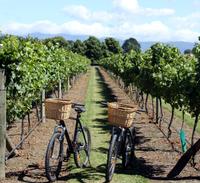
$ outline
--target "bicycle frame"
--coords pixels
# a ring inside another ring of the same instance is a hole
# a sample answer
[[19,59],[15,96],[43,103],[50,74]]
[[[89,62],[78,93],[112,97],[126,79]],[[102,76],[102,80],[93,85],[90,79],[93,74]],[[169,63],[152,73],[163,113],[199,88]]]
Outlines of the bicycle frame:
[[81,123],[80,118],[81,117],[80,113],[77,113],[75,128],[74,133],[74,137],[73,142],[71,139],[69,135],[69,133],[64,121],[62,120],[60,120],[59,125],[55,127],[54,132],[55,134],[55,132],[59,132],[61,131],[60,139],[58,140],[60,140],[64,139],[64,135],[66,139],[67,140],[69,153],[73,153],[75,150],[76,145],[75,142],[75,137],[78,132],[78,128],[80,128],[82,133],[83,133],[84,140],[86,143],[86,139],[85,134],[83,130],[83,127]]

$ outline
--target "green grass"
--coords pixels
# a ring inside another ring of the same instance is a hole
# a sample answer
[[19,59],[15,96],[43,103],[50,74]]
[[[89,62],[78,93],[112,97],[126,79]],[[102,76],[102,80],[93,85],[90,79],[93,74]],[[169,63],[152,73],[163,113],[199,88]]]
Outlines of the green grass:
[[[93,183],[93,182],[97,183],[101,183],[105,182],[105,170],[107,158],[107,152],[109,144],[110,137],[109,128],[110,128],[107,122],[107,109],[101,105],[100,101],[105,101],[109,100],[109,90],[106,86],[99,74],[97,70],[93,66],[90,72],[90,78],[87,92],[87,96],[85,102],[87,111],[83,114],[83,123],[88,126],[91,132],[92,140],[91,162],[92,168],[78,169],[72,166],[70,171],[70,175],[65,178],[68,182],[74,183],[78,182]],[[147,182],[147,179],[143,177],[138,175],[134,175],[134,173],[130,170],[126,172],[122,170],[120,166],[119,167],[113,178],[113,183],[140,183]],[[121,160],[118,161],[121,163]]]

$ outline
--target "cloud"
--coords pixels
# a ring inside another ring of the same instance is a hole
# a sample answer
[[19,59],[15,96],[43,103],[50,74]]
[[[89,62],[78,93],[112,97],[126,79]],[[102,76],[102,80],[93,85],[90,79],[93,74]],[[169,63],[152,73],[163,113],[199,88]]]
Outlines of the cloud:
[[86,19],[84,20],[89,20],[91,18],[92,14],[85,6],[81,5],[69,5],[71,6],[66,6],[64,9],[64,11],[73,17],[77,18]]
[[99,23],[97,23],[85,24],[78,21],[70,21],[65,23],[60,26],[61,27],[61,31],[64,33],[72,34],[77,35],[91,35],[99,37],[108,36],[110,36],[110,28],[103,25]]
[[115,22],[121,22],[126,21],[132,19],[132,22],[135,18],[135,20],[139,17],[143,16],[150,17],[155,16],[153,17],[163,16],[167,16],[172,15],[176,12],[172,9],[164,8],[159,9],[149,8],[145,8],[140,6],[137,0],[112,0],[113,5],[114,7],[112,10],[108,11],[92,11],[85,6],[83,5],[68,5],[63,8],[63,10],[66,14],[67,15],[73,19],[82,20],[80,21],[89,22],[97,22],[104,23],[115,24]]
[[172,15],[176,12],[172,9],[165,8],[159,9],[145,8],[141,9],[140,10],[141,14],[145,14],[147,16],[165,16]]
[[60,30],[56,23],[54,23],[50,21],[46,20],[41,20],[43,21],[38,21],[30,24],[26,24],[22,23],[14,22],[4,26],[2,26],[2,32],[12,34],[17,34],[22,35],[24,34],[37,32],[46,33],[48,34],[49,33],[51,34],[52,33],[56,34],[60,32]]
[[200,13],[198,12],[197,12],[184,16],[180,16],[172,17],[171,20],[172,24],[178,29],[198,29],[196,30],[200,29],[200,23],[199,21],[200,17]]
[[[121,25],[118,29],[116,37],[117,36],[125,39],[128,37],[135,37],[140,40],[149,41],[160,41],[160,40],[164,41],[168,41],[170,38],[170,31],[168,27],[166,25],[159,21],[153,21],[153,22],[141,24],[125,23]],[[115,32],[117,29],[118,28],[115,28]],[[114,35],[114,32],[113,33]]]
[[178,41],[183,41],[196,42],[198,41],[198,37],[200,34],[200,32],[194,31],[187,29],[182,29],[180,30],[176,30],[173,36],[174,39]]
[[182,30],[183,29],[173,30],[171,29],[160,21],[155,21],[148,23],[134,24],[130,22],[125,22],[118,26],[106,26],[100,23],[82,23],[78,21],[69,21],[62,24],[57,24],[46,20],[42,21],[35,22],[31,24],[13,23],[6,25],[2,27],[3,33],[19,34],[19,35],[37,32],[44,33],[55,34],[62,33],[74,35],[93,35],[99,37],[106,37],[110,36],[123,39],[126,39],[130,37],[134,37],[139,40],[146,41],[168,41],[172,40],[191,41],[196,41],[200,33],[198,32],[192,31],[188,29]]
[[90,22],[92,21],[107,22],[113,19],[115,15],[114,13],[103,11],[91,11],[86,7],[82,5],[68,5],[63,9],[67,14],[68,15],[72,17],[72,18],[76,18],[81,20],[90,21]]
[[43,21],[38,21],[30,24],[26,24],[18,23],[17,22],[11,23],[2,27],[2,32],[5,33],[22,35],[25,34],[38,32],[46,34],[57,34],[62,33],[76,35],[93,35],[98,37],[105,36],[109,36],[110,30],[110,28],[102,25],[103,24],[97,23],[85,24],[78,21],[69,21],[65,23],[61,24],[57,24],[50,21],[45,20]]
[[69,21],[62,24],[57,24],[46,20],[42,21],[35,22],[31,24],[13,23],[3,26],[3,32],[6,33],[17,34],[21,35],[31,33],[38,32],[42,33],[55,34],[62,33],[74,35],[93,35],[99,37],[106,37],[110,36],[123,39],[126,39],[130,37],[134,37],[139,40],[152,41],[167,41],[170,37],[170,31],[168,27],[161,22],[155,21],[148,23],[140,24],[136,24],[129,22],[124,22],[123,24],[112,26],[106,26],[103,24],[97,22],[91,23],[83,23],[79,21]]
[[122,9],[126,11],[133,12],[131,13],[136,13],[138,12],[140,8],[139,4],[137,0],[113,0],[113,2],[114,6],[120,9]]
[[74,5],[66,6],[64,9],[67,15],[71,17],[70,20],[65,22],[61,24],[58,24],[48,20],[42,20],[27,24],[16,22],[1,26],[1,30],[5,33],[16,34],[21,35],[25,34],[38,32],[48,34],[59,34],[61,33],[75,35],[93,35],[99,37],[106,37],[110,36],[123,39],[126,39],[130,37],[133,37],[141,41],[170,41],[174,40],[187,41],[197,41],[197,39],[200,34],[200,25],[199,21],[200,17],[200,13],[196,12],[189,15],[183,16],[175,16],[165,17],[165,22],[161,20],[158,16],[163,15],[171,15],[176,12],[172,9],[164,8],[158,9],[142,7],[139,4],[137,0],[112,0],[114,7],[113,11],[91,11],[86,7],[82,5]]
[[129,13],[134,14],[136,14],[146,16],[167,16],[172,15],[176,12],[175,11],[174,9],[164,8],[159,9],[153,8],[145,8],[140,6],[138,2],[138,0],[113,0],[113,5],[120,10],[122,10]]

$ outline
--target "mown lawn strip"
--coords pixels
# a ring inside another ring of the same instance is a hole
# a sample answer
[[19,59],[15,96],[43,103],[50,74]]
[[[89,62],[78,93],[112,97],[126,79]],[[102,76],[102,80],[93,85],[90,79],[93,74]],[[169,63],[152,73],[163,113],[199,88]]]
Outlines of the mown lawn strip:
[[[68,182],[73,182],[71,183],[80,182],[84,182],[88,183],[93,182],[97,182],[101,183],[105,182],[105,170],[107,158],[107,152],[109,144],[110,136],[110,128],[107,122],[107,108],[101,105],[101,101],[109,101],[109,91],[101,77],[100,73],[98,72],[98,68],[92,67],[91,70],[86,99],[85,102],[87,111],[84,114],[82,119],[84,124],[89,127],[90,131],[91,131],[92,141],[91,163],[92,167],[83,169],[78,169],[73,166],[71,168],[69,177],[67,178]],[[144,177],[136,175],[131,170],[123,171],[120,165],[122,160],[118,160],[119,164],[113,178],[112,182],[119,183],[123,183],[127,182],[134,183],[140,182],[142,183],[147,181]]]

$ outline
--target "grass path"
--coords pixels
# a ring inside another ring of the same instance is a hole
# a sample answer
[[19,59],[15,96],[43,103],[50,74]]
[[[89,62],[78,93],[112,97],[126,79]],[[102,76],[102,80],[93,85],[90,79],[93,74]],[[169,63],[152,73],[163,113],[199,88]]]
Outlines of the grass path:
[[[90,128],[92,138],[92,142],[91,163],[92,167],[84,169],[77,169],[72,167],[70,174],[67,178],[69,182],[90,182],[101,183],[105,182],[105,171],[107,156],[107,150],[109,145],[110,135],[109,131],[110,131],[109,127],[107,123],[107,109],[101,105],[101,101],[108,101],[109,97],[109,89],[107,88],[100,75],[97,68],[93,67],[91,69],[91,74],[88,87],[86,100],[85,100],[87,112],[83,116],[83,120],[85,124]],[[146,182],[146,179],[140,176],[135,175],[131,175],[130,171],[126,172],[121,169],[119,164],[117,171],[114,176],[112,182],[119,183],[125,183],[130,182],[128,183],[141,182]]]

